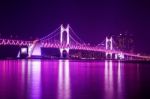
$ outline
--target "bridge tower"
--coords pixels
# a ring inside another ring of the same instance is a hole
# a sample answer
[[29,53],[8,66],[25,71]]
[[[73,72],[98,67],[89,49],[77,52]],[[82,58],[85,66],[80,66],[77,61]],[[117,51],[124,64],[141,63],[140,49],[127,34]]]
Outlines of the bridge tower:
[[[106,42],[105,46],[106,50],[110,50],[109,51],[113,50],[113,46],[112,37],[108,37],[110,38],[106,37]],[[110,52],[106,52],[106,58],[112,59],[112,53]]]
[[[61,24],[60,37],[60,43],[62,47],[60,49],[60,57],[63,58],[63,53],[65,50],[68,58],[69,56],[69,40],[70,42],[69,35],[69,25],[68,23],[67,27],[65,27],[62,25]],[[65,36],[65,32],[66,34],[66,41],[64,40]]]

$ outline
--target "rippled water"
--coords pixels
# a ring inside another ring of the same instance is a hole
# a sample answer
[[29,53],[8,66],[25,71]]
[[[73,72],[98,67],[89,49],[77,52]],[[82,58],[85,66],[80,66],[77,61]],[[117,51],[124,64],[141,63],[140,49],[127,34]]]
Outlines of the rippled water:
[[146,99],[150,99],[150,65],[147,63],[127,63],[107,61],[81,61],[59,60],[1,60],[0,63],[0,99]]

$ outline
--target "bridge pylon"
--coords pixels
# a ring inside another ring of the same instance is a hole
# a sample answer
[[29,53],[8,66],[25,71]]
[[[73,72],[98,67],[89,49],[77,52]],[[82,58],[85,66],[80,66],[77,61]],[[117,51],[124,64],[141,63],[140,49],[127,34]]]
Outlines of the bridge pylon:
[[[110,50],[109,51],[113,50],[113,46],[112,37],[106,37],[106,42],[105,46],[106,50]],[[112,53],[110,52],[106,52],[106,59],[109,59],[107,58],[112,59]]]
[[[66,56],[68,59],[69,55],[69,41],[70,43],[69,34],[69,25],[68,23],[67,27],[65,27],[62,25],[61,24],[60,37],[60,45],[61,43],[60,52],[60,57],[63,58],[63,52],[66,51]],[[65,38],[65,33],[66,33],[66,37]],[[67,40],[65,42],[64,38],[65,39]]]

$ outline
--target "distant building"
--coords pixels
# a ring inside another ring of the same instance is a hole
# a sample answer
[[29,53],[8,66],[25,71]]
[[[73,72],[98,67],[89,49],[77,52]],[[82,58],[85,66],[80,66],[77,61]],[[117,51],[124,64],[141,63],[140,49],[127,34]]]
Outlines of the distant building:
[[132,34],[122,33],[114,37],[117,49],[118,50],[128,52],[133,52],[134,48],[134,44],[133,35]]

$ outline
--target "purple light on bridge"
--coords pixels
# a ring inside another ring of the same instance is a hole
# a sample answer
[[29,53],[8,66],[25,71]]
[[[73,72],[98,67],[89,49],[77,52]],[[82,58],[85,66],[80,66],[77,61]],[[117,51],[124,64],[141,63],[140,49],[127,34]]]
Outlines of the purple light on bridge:
[[27,53],[27,48],[21,48],[21,53],[23,54],[27,54],[28,52]]
[[33,52],[32,55],[35,56],[41,56],[41,45],[39,44],[34,45],[35,47],[33,48]]

